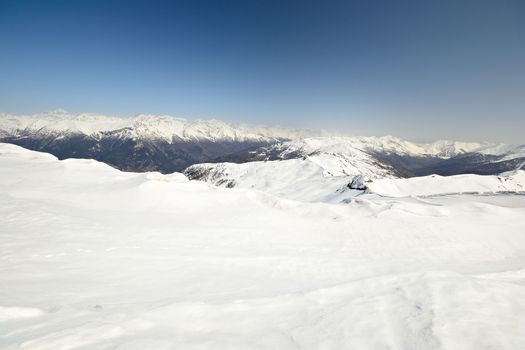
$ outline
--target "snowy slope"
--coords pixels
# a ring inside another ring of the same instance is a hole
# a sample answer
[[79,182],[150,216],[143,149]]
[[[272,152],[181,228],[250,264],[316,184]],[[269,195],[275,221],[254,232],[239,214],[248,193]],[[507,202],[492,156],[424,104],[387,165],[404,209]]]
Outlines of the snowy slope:
[[227,163],[209,164],[199,164],[189,167],[185,172],[188,177],[224,187],[235,187],[260,190],[280,197],[311,202],[329,202],[336,203],[349,200],[353,197],[362,194],[365,185],[368,192],[388,197],[429,196],[468,193],[482,194],[511,193],[525,193],[525,171],[521,170],[499,175],[477,175],[471,174],[448,176],[431,175],[422,177],[398,178],[389,169],[365,167],[369,164],[355,163],[345,163],[344,159],[322,155],[317,155],[304,158],[279,161],[255,162],[240,164]]
[[[230,163],[208,163],[192,165],[185,170],[185,174],[192,179],[206,181],[217,186],[256,189],[284,198],[306,201],[338,202],[346,200],[360,193],[351,184],[355,177],[360,177],[360,182],[374,192],[387,196],[434,195],[449,193],[476,192],[476,193],[519,192],[524,191],[525,182],[524,171],[519,171],[512,175],[500,176],[480,176],[471,174],[445,177],[435,175],[405,179],[396,179],[404,176],[397,169],[380,161],[367,152],[367,147],[374,147],[377,151],[384,140],[380,138],[367,138],[358,142],[356,138],[329,137],[331,138],[309,138],[281,143],[264,149],[272,149],[272,156],[283,160],[263,161],[254,161],[240,164]],[[423,152],[427,151],[408,146],[404,148],[397,147],[395,152]],[[384,151],[391,148],[381,146]]]
[[58,160],[50,155],[28,151],[12,145],[0,144],[0,348],[5,349],[299,349],[436,349],[457,350],[520,349],[525,347],[525,270],[525,235],[525,201],[523,196],[468,196],[427,198],[424,202],[413,198],[395,199],[372,198],[336,205],[285,200],[255,190],[214,188],[202,182],[188,181],[180,174],[124,173],[92,160]]
[[326,176],[322,167],[310,160],[291,159],[282,161],[253,162],[241,164],[227,163],[193,165],[184,172],[193,179],[205,181],[214,185],[231,188],[235,187],[260,190],[280,197],[311,202],[342,200],[355,193],[348,190],[347,185],[352,178],[342,177]]
[[368,184],[369,190],[374,193],[386,196],[396,197],[415,196],[426,196],[450,194],[471,193],[481,194],[506,192],[525,193],[525,171],[519,170],[513,172],[502,174],[499,176],[484,176],[471,174],[450,176],[446,177],[435,175],[402,179],[377,179]]
[[[206,181],[217,186],[256,189],[281,197],[297,200],[319,202],[338,202],[349,198],[361,192],[352,190],[349,186],[356,175],[362,177],[364,181],[377,178],[393,178],[398,176],[395,169],[382,164],[366,153],[353,148],[339,149],[339,153],[335,153],[335,148],[326,153],[318,150],[302,158],[287,159],[278,161],[257,161],[240,164],[230,163],[209,163],[193,165],[185,170],[185,174],[192,179]],[[286,149],[281,155],[285,158],[287,152],[297,150]]]

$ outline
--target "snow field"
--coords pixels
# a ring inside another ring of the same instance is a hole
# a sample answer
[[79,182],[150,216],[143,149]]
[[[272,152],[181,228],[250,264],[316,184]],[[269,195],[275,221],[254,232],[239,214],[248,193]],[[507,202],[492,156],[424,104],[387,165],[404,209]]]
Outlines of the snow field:
[[124,173],[98,162],[85,160],[57,161],[55,157],[0,143],[0,339],[0,348],[5,349],[346,349],[517,349],[525,347],[525,281],[523,271],[525,264],[525,197],[519,195],[479,196],[467,195],[391,198],[370,194],[356,197],[348,204],[319,203],[287,199],[254,189],[225,189],[186,179],[182,174]]

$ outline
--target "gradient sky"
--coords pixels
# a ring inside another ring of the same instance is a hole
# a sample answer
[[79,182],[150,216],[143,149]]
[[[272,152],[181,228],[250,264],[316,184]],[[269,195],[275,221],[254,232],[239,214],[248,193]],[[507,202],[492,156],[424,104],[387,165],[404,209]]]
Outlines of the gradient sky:
[[440,139],[481,140],[525,143],[525,1],[486,0],[386,1],[199,1],[48,1],[0,0],[0,111],[11,113],[31,113],[60,108],[73,112],[95,112],[113,115],[130,116],[140,112],[183,116],[187,118],[216,118],[231,122],[275,124],[292,127],[323,128],[355,134],[374,135],[390,134],[416,141]]

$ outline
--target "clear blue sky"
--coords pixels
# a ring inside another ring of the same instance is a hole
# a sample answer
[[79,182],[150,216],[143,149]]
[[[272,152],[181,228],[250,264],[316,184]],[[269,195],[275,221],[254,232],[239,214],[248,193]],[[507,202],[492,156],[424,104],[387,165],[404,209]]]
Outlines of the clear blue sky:
[[381,135],[390,134],[418,141],[445,138],[525,143],[525,1],[486,0],[386,1],[199,1],[48,1],[0,0],[0,111],[12,113],[30,113],[62,108],[74,112],[91,112],[127,116],[141,112],[170,114],[193,118],[216,118],[232,122],[277,124],[287,126],[335,129],[355,134]]

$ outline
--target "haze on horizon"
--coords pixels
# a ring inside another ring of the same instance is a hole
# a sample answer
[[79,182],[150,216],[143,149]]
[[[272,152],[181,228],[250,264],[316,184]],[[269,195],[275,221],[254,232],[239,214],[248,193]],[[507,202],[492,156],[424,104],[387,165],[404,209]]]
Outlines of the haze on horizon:
[[377,135],[389,134],[415,141],[445,139],[498,141],[520,144],[525,143],[525,3],[521,1],[399,1],[334,1],[328,2],[294,1],[12,1],[0,0],[0,111],[15,114],[30,114],[60,107],[72,112],[96,112],[109,115],[130,116],[140,112],[181,116],[187,118],[217,118],[228,122],[275,125],[303,128],[337,129],[350,134]]

